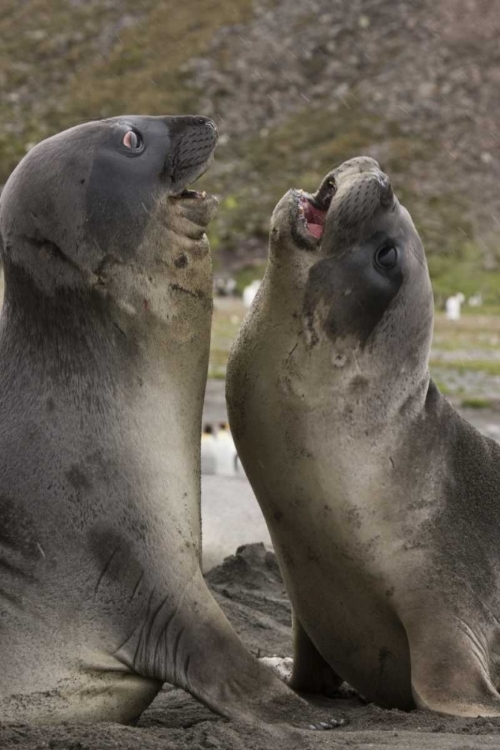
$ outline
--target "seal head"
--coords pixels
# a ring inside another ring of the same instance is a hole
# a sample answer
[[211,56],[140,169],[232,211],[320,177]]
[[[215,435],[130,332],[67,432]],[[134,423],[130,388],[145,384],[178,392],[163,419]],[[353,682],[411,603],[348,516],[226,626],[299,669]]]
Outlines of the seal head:
[[[148,245],[144,240],[153,223],[163,222],[170,232],[177,231],[191,239],[200,239],[216,208],[216,199],[185,189],[202,175],[211,163],[218,136],[215,124],[205,117],[152,117],[124,116],[85,124],[54,136],[35,146],[20,163],[9,179],[2,194],[0,208],[0,225],[6,263],[29,268],[30,278],[45,289],[62,285],[76,286],[101,273],[103,268],[113,263],[149,263],[151,259],[141,257],[141,248],[145,252]],[[33,264],[33,254],[44,260]],[[163,247],[169,247],[163,236]]]
[[[410,215],[395,196],[389,179],[370,157],[358,157],[350,160],[326,175],[315,194],[292,188],[279,202],[272,216],[268,273],[272,280],[268,287],[280,289],[284,316],[298,315],[304,321],[306,346],[313,347],[323,341],[335,366],[355,370],[360,357],[370,358],[370,352],[381,335],[386,353],[403,366],[411,362],[419,378],[427,368],[429,343],[432,334],[433,298],[423,247]],[[377,378],[377,369],[370,369],[373,378]],[[400,332],[403,325],[406,335],[403,341]],[[412,312],[417,306],[420,312],[418,316]]]

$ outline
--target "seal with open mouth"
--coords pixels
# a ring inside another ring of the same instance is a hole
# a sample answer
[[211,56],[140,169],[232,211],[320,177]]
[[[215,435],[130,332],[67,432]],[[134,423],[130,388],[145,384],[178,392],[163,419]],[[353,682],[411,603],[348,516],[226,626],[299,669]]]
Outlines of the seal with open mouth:
[[270,254],[265,278],[231,353],[227,376],[227,396],[230,421],[238,452],[266,518],[294,609],[295,657],[292,683],[297,689],[314,692],[335,689],[343,678],[379,705],[410,710],[414,705],[457,716],[500,716],[500,640],[500,446],[481,435],[453,410],[429,378],[428,363],[433,317],[433,300],[423,247],[409,215],[394,195],[389,180],[372,159],[360,156],[328,174],[314,196],[292,189],[278,203],[271,221]]
[[167,681],[183,688],[224,716],[276,721],[292,709],[296,723],[308,723],[319,715],[246,651],[208,590],[200,571],[200,442],[202,407],[208,364],[212,303],[212,269],[205,229],[216,211],[216,198],[187,189],[208,167],[218,138],[214,123],[205,117],[121,117],[83,124],[40,143],[22,160],[1,195],[0,220],[6,287],[0,326],[0,722],[133,721]]

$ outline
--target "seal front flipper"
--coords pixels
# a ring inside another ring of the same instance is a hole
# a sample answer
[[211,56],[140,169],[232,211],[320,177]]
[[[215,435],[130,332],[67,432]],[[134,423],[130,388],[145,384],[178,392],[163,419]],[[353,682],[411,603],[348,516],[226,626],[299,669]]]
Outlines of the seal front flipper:
[[339,689],[343,680],[325,660],[316,648],[307,634],[296,614],[293,614],[294,652],[292,676],[288,684],[296,691],[307,693],[318,693],[332,697]]
[[176,606],[168,598],[150,596],[147,617],[115,654],[130,670],[146,678],[170,683],[182,688],[216,712],[230,719],[271,723],[291,723],[302,728],[331,729],[344,723],[325,716],[325,711],[316,709],[294,693],[266,667],[258,662],[244,647],[207,588],[200,571],[196,571],[185,587]]
[[410,646],[412,691],[418,707],[449,715],[465,717],[489,717],[500,716],[500,696],[491,679],[489,645],[480,629],[474,624],[447,613],[433,613],[431,617],[426,617],[424,611],[418,611],[406,627]]

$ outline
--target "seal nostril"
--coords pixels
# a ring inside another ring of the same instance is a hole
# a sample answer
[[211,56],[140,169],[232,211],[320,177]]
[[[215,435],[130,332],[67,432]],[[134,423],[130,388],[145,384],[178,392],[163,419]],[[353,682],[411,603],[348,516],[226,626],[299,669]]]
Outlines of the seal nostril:
[[337,185],[335,179],[332,177],[323,182],[320,187],[312,197],[311,203],[320,210],[327,211],[337,190]]
[[391,184],[387,181],[382,187],[380,195],[380,202],[383,207],[389,207],[392,205],[394,198],[394,193]]
[[194,126],[204,126],[209,127],[217,135],[217,126],[210,118],[202,116],[198,116],[194,118]]

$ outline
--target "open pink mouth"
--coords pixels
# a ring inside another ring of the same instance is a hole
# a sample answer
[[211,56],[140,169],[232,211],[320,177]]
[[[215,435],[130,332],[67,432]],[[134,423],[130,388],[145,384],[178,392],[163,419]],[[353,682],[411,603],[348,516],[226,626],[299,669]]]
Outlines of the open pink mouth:
[[327,175],[318,189],[314,194],[307,193],[302,190],[297,191],[299,195],[298,206],[298,216],[305,230],[310,236],[316,240],[320,240],[323,235],[327,214],[337,189],[334,177],[333,175]]
[[305,222],[307,229],[315,238],[320,239],[322,236],[327,213],[327,210],[322,210],[312,204],[308,198],[304,195],[301,195],[299,199],[299,215]]

